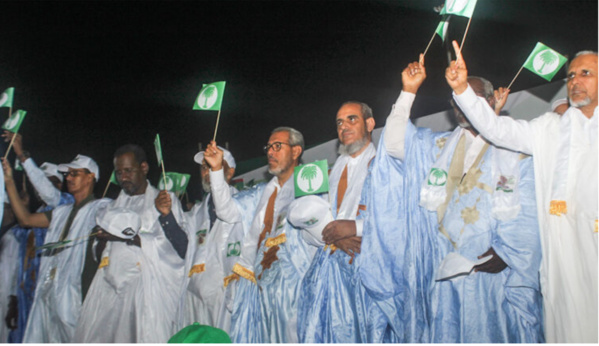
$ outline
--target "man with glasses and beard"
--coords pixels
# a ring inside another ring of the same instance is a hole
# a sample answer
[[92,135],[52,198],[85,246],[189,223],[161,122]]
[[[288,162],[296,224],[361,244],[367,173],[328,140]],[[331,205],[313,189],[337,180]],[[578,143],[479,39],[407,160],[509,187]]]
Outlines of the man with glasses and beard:
[[[368,173],[368,166],[376,151],[371,139],[371,133],[375,126],[372,110],[367,104],[355,101],[348,101],[341,106],[336,115],[336,124],[339,142],[339,155],[329,175],[329,191],[327,201],[322,207],[329,210],[334,221],[320,227],[310,228],[311,238],[319,248],[303,282],[300,299],[298,326],[300,342],[317,343],[351,343],[370,342],[359,325],[363,325],[355,303],[356,296],[360,296],[360,287],[357,287],[352,273],[357,273],[354,258],[360,251],[363,223],[362,219],[356,220],[363,185]],[[297,200],[291,209],[299,208],[307,210],[315,197],[309,196]]]
[[204,158],[211,167],[211,185],[217,216],[225,220],[233,220],[244,223],[248,232],[241,245],[241,256],[232,269],[239,279],[234,301],[231,328],[231,338],[233,342],[250,342],[267,343],[298,342],[297,331],[297,309],[299,290],[302,279],[310,264],[315,248],[304,241],[299,230],[287,223],[288,206],[294,199],[294,183],[293,174],[303,150],[304,142],[302,134],[296,130],[288,127],[280,127],[273,130],[267,144],[264,149],[268,159],[269,173],[275,176],[266,184],[261,184],[249,194],[258,201],[255,208],[243,209],[241,203],[232,203],[222,171],[222,152],[213,141],[206,150]]
[[82,284],[94,274],[95,268],[89,271],[84,270],[88,238],[95,224],[95,216],[98,209],[110,201],[106,199],[96,200],[93,194],[93,188],[99,176],[99,169],[95,161],[85,155],[78,155],[71,163],[58,165],[58,171],[65,173],[68,192],[73,196],[75,202],[71,204],[64,204],[44,213],[30,213],[20,201],[12,174],[12,169],[7,160],[3,160],[3,167],[6,190],[13,210],[21,226],[26,227],[48,228],[44,244],[57,243],[57,246],[46,250],[42,253],[37,286],[24,337],[24,342],[32,343],[63,343],[72,342],[83,299]]

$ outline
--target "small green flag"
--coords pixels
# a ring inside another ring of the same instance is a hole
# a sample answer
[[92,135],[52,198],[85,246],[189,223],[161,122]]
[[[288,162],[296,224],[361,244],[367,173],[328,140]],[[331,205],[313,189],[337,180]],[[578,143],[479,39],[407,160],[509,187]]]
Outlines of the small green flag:
[[15,159],[15,163],[14,167],[15,171],[23,171],[23,168],[19,159],[17,158]]
[[178,190],[179,194],[181,194],[185,193],[187,187],[190,180],[190,175],[188,174],[181,174],[179,175],[178,184]]
[[11,87],[7,89],[0,95],[0,107],[12,107],[13,105],[14,87]]
[[477,2],[477,0],[447,0],[443,8],[440,13],[441,15],[448,14],[452,14],[470,18],[472,15]]
[[565,57],[540,42],[539,41],[523,65],[527,69],[548,81],[550,81],[560,69],[567,61]]
[[17,110],[10,116],[2,126],[2,129],[4,129],[14,133],[17,133],[24,119],[27,112],[23,110]]
[[157,134],[154,141],[154,145],[157,159],[158,163],[158,166],[160,166],[162,162],[163,158],[162,154],[161,145],[159,134]]
[[[166,190],[174,193],[177,191],[179,174],[174,172],[166,172],[166,179],[162,174],[159,180],[157,185],[159,190]],[[164,183],[166,180],[166,187],[165,189]]]
[[226,82],[224,81],[207,84],[204,84],[193,106],[193,110],[220,110],[221,108],[224,92]]
[[111,175],[110,178],[109,182],[118,186],[119,185],[120,185],[117,179],[116,180],[116,175],[114,170],[113,170]]
[[328,169],[327,160],[314,161],[315,162],[295,167],[294,170],[295,197],[317,194],[328,192],[329,188]]
[[445,15],[438,25],[435,32],[441,38],[444,43],[445,39],[449,24],[449,15]]

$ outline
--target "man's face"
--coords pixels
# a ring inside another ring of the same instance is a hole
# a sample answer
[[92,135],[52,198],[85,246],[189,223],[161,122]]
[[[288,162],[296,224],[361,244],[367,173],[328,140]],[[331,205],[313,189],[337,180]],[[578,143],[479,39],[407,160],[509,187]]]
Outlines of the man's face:
[[[210,176],[210,167],[204,159],[202,162],[200,172],[201,173],[202,189],[207,193],[211,193]],[[223,169],[224,174],[225,172],[225,179],[229,184],[231,179],[232,175],[228,174],[231,169],[228,164],[224,159],[222,163]]]
[[266,152],[268,161],[269,169],[268,168],[269,173],[278,177],[280,175],[287,172],[294,167],[295,160],[293,157],[293,149],[289,143],[289,133],[286,131],[280,131],[272,134],[269,139],[267,146],[271,146]]
[[365,120],[362,112],[361,105],[351,103],[342,106],[339,110],[336,117],[336,121],[338,136],[341,145],[340,148],[340,152],[351,155],[356,153],[369,143],[369,133],[374,126],[374,119]]
[[93,183],[94,178],[94,174],[90,172],[86,169],[78,169],[68,168],[68,172],[65,179],[67,183],[67,188],[68,192],[74,195],[75,194],[89,191],[90,187]]
[[147,184],[146,178],[148,170],[148,166],[146,162],[141,163],[141,164],[136,161],[133,153],[125,153],[114,159],[115,176],[121,187],[125,193],[132,196],[135,195],[139,195],[145,193],[145,189]]
[[597,107],[598,85],[598,80],[597,76],[598,68],[598,59],[596,55],[586,54],[588,55],[582,55],[574,59],[571,63],[568,70],[568,83],[567,81],[568,96],[571,106],[578,108],[588,106]]

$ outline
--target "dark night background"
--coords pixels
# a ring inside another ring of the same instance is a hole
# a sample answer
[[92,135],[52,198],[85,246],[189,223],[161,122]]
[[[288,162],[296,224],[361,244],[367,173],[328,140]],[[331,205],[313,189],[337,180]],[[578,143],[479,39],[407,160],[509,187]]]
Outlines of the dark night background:
[[[159,175],[152,143],[157,132],[161,136],[166,170],[193,174],[189,189],[192,199],[199,199],[199,167],[192,161],[200,141],[205,146],[212,138],[217,112],[192,110],[192,105],[203,83],[226,80],[226,87],[217,142],[223,146],[226,141],[238,162],[262,156],[271,128],[284,125],[295,127],[303,133],[308,147],[335,138],[334,116],[340,104],[350,98],[366,102],[373,108],[378,127],[382,126],[401,88],[400,71],[424,50],[441,17],[432,10],[443,0],[390,1],[331,1],[55,2],[0,1],[0,91],[15,86],[14,108],[29,111],[20,131],[24,137],[24,145],[38,164],[47,161],[58,163],[70,161],[79,153],[91,156],[99,163],[102,172],[95,194],[101,195],[112,169],[112,155],[118,146],[131,142],[141,144],[146,149],[151,167],[150,180],[155,185]],[[463,51],[470,73],[486,77],[497,86],[507,86],[539,40],[569,58],[582,49],[597,50],[598,1],[478,0]],[[413,111],[415,117],[447,109],[450,90],[443,77],[447,61],[447,46],[436,36],[426,57],[428,79],[419,92]],[[514,92],[546,83],[543,79],[524,70],[511,88]],[[448,37],[460,41],[467,23],[467,18],[453,16]],[[0,121],[6,119],[8,108],[0,108]],[[111,187],[109,195],[115,197],[119,188]],[[564,68],[555,78],[565,78]]]

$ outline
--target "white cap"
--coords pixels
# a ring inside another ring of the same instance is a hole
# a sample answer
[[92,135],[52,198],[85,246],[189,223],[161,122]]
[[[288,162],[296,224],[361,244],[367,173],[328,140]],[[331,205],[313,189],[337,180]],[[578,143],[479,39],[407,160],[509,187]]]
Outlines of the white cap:
[[58,166],[55,164],[47,162],[44,162],[40,167],[40,169],[44,172],[45,176],[49,178],[52,177],[57,177],[62,183],[64,179],[64,177],[58,170]]
[[[216,146],[223,151],[223,159],[226,161],[230,168],[234,168],[236,167],[236,163],[231,153],[231,152],[226,149],[219,146]],[[194,161],[199,164],[201,165],[204,158],[204,152],[206,151],[199,151],[194,157]]]
[[329,202],[322,198],[314,195],[309,195],[294,200],[289,207],[288,220],[294,227],[306,230],[308,232],[317,239],[322,239],[322,231],[327,224],[334,220],[330,208]]
[[67,173],[69,168],[76,169],[88,169],[92,173],[94,173],[96,181],[99,181],[100,176],[99,175],[99,170],[98,166],[94,160],[87,156],[78,154],[72,162],[58,165],[57,171]]
[[98,210],[96,217],[96,221],[97,225],[107,232],[117,237],[125,239],[132,239],[139,232],[141,225],[141,219],[139,214],[128,209],[120,207],[112,208],[108,207]]

